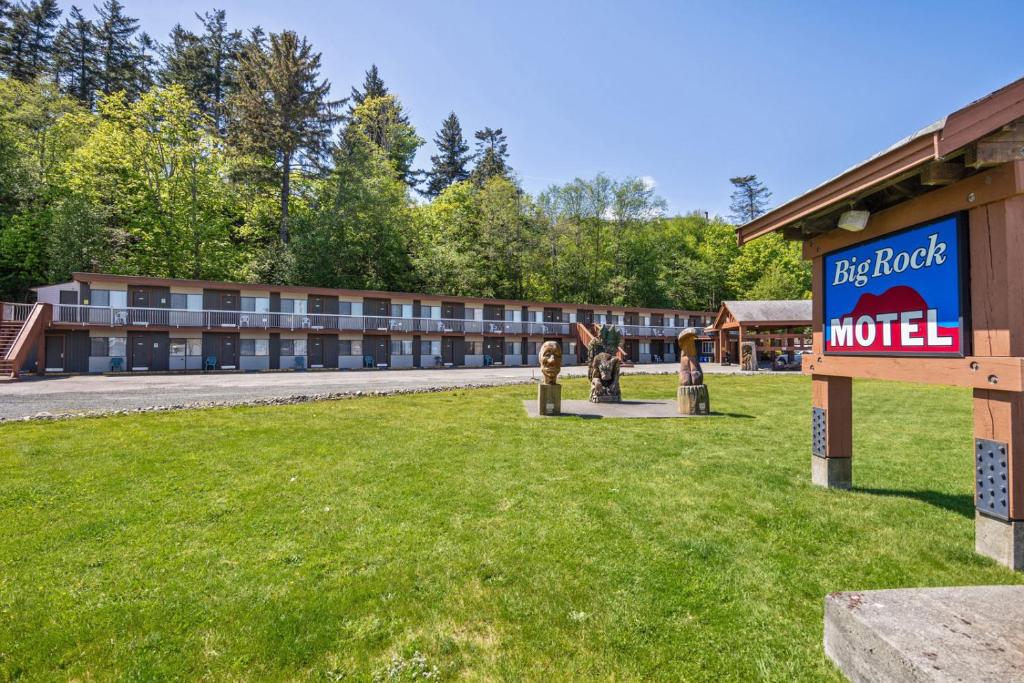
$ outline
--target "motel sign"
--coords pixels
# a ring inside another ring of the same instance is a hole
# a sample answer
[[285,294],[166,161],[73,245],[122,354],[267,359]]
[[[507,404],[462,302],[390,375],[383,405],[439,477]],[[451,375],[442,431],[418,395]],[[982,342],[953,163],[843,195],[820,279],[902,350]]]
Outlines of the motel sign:
[[824,325],[824,352],[828,354],[875,355],[964,356],[966,339],[964,310],[965,268],[962,218],[958,214],[833,252],[825,256]]

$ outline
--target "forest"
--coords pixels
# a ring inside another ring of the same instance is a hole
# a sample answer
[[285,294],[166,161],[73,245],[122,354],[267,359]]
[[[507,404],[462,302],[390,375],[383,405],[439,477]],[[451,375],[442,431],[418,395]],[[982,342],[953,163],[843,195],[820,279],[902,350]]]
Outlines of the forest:
[[598,304],[713,309],[724,299],[809,297],[810,276],[796,246],[773,234],[739,249],[733,227],[765,211],[771,193],[753,174],[724,180],[735,187],[730,217],[710,216],[701,210],[669,216],[665,201],[641,178],[579,177],[531,196],[523,189],[510,160],[511,142],[498,121],[479,122],[468,135],[454,111],[431,134],[437,150],[427,168],[416,168],[415,156],[429,134],[416,128],[398,93],[390,88],[368,54],[365,80],[341,94],[322,75],[321,54],[297,32],[232,27],[222,9],[196,15],[161,38],[152,38],[119,0],[106,0],[88,12],[73,5],[65,12],[55,0],[0,1],[0,300],[27,300],[30,286],[63,281],[76,271],[418,292]]

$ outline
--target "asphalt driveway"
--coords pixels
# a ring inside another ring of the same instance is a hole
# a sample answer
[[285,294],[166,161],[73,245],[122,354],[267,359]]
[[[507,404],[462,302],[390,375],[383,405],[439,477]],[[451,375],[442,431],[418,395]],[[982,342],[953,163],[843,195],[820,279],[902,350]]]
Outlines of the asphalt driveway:
[[[360,391],[365,392],[486,386],[525,382],[539,377],[539,369],[530,367],[490,367],[457,369],[303,372],[157,375],[129,374],[113,376],[93,375],[29,378],[0,384],[0,420],[17,419],[47,413],[54,415],[100,411],[132,410],[156,406],[244,402],[258,400]],[[651,364],[625,369],[623,374],[676,372],[673,364]],[[737,372],[736,366],[723,367],[710,364],[704,367],[707,373]],[[584,376],[587,367],[563,367],[562,376]]]

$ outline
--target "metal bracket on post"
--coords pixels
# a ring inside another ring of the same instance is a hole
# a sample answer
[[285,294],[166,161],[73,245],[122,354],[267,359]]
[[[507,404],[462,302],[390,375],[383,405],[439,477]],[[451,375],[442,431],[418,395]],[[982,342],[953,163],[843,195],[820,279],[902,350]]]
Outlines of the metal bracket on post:
[[987,439],[975,438],[976,476],[976,493],[975,497],[976,509],[985,515],[1004,520],[1009,520],[1008,495],[1008,444]]
[[812,410],[812,454],[823,458],[827,456],[826,449],[827,440],[826,425],[826,410],[815,406]]

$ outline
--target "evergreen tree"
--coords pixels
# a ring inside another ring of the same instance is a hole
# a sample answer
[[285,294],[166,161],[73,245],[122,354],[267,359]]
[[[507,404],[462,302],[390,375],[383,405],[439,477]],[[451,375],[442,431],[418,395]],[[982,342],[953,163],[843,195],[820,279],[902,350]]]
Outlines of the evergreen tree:
[[349,106],[347,114],[350,117],[357,107],[363,104],[366,99],[372,97],[383,97],[390,94],[375,64],[372,64],[370,69],[365,72],[364,82],[361,90],[355,87],[351,87],[351,95],[349,99]]
[[306,38],[300,39],[294,32],[286,31],[279,34],[270,34],[267,48],[262,48],[259,41],[252,41],[240,60],[238,93],[232,98],[232,120],[229,131],[233,145],[243,154],[263,160],[251,169],[255,174],[266,176],[261,171],[269,167],[279,184],[280,206],[280,241],[286,244],[289,239],[289,204],[292,172],[298,168],[320,170],[327,156],[329,140],[334,126],[338,121],[337,111],[341,103],[329,100],[330,83],[320,79],[321,54],[314,53]]
[[764,184],[754,175],[749,175],[730,178],[730,182],[734,185],[735,189],[731,196],[730,211],[732,220],[739,225],[745,224],[755,219],[765,211],[772,194]]
[[139,34],[139,21],[125,14],[125,7],[117,0],[105,0],[102,6],[96,8],[98,15],[96,27],[100,71],[99,78],[100,89],[106,94],[125,90],[130,99],[136,99],[142,91],[150,85],[152,80],[149,68],[152,58],[146,52],[155,46],[146,34]]
[[84,16],[78,6],[72,6],[69,17],[59,30],[55,39],[55,72],[64,92],[68,93],[90,108],[94,105],[95,91],[99,89],[99,57],[94,24]]
[[432,198],[437,197],[442,191],[453,183],[465,180],[470,176],[466,168],[469,158],[468,152],[470,148],[464,138],[459,120],[453,111],[444,121],[434,140],[439,153],[431,156],[432,168],[427,174],[428,184],[424,194]]
[[36,0],[27,5],[19,4],[14,6],[8,11],[9,21],[0,41],[0,67],[8,76],[24,81],[32,81],[43,75],[52,71],[54,36],[61,12],[55,0]]
[[225,104],[227,97],[235,90],[238,57],[242,47],[242,35],[240,31],[229,31],[224,10],[216,10],[196,16],[205,28],[200,36],[178,24],[171,30],[169,44],[161,46],[162,66],[159,80],[165,85],[175,83],[182,85],[203,112],[213,117],[219,130],[223,133],[226,127]]
[[477,150],[475,155],[476,163],[471,177],[476,184],[482,185],[491,178],[499,176],[508,177],[510,169],[507,163],[508,153],[506,138],[501,128],[493,129],[488,127],[475,133]]

